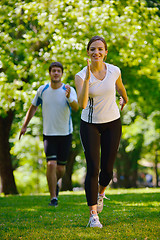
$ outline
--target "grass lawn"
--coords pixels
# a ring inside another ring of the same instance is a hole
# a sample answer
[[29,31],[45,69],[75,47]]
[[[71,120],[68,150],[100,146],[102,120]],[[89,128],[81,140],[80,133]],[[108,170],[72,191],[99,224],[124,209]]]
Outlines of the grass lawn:
[[106,196],[110,198],[110,200],[104,200],[105,205],[103,211],[99,215],[100,220],[103,225],[103,229],[95,228],[86,228],[89,218],[89,214],[84,191],[74,192],[60,192],[59,199],[59,206],[55,208],[56,207],[48,207],[49,195],[29,195],[0,197],[0,240],[9,239],[30,239],[34,240],[41,239],[50,239],[54,240],[72,239],[77,240],[90,239],[114,239],[145,240],[160,239],[160,189],[150,188],[145,189],[107,189]]

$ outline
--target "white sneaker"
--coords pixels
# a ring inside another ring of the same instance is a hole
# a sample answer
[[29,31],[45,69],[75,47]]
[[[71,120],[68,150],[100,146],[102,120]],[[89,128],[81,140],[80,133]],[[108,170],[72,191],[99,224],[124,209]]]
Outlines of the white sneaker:
[[105,194],[102,195],[98,194],[97,207],[97,212],[98,214],[102,212],[103,208],[103,200],[104,198],[110,200],[110,199],[105,196]]
[[98,215],[94,214],[93,213],[89,219],[89,223],[88,221],[87,228],[88,226],[91,227],[97,227],[102,228],[103,227],[99,220],[99,219]]

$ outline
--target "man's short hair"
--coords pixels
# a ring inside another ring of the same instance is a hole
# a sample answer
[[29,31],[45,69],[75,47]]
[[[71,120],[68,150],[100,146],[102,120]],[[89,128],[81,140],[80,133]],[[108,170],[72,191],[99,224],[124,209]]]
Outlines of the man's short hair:
[[52,67],[57,67],[61,68],[63,74],[63,65],[59,62],[52,62],[49,67],[49,74],[51,71]]

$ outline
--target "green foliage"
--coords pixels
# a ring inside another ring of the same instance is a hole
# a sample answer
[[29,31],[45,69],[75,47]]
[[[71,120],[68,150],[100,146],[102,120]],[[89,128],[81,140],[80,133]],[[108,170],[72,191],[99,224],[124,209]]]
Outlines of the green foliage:
[[[160,147],[160,132],[159,123],[158,119],[160,118],[160,113],[159,111],[155,111],[150,114],[146,119],[139,115],[135,116],[135,112],[134,114],[132,110],[132,114],[131,112],[130,115],[135,118],[133,123],[132,124],[130,119],[129,121],[129,125],[125,125],[123,128],[123,139],[128,140],[128,144],[126,148],[126,152],[130,152],[134,149],[138,148],[138,138],[141,138],[141,145],[143,145],[143,149],[142,153],[140,150],[139,154],[142,154],[138,157],[145,158],[145,154],[147,153],[151,153],[152,157],[151,159],[153,159],[155,154],[155,150],[158,150]],[[129,114],[128,113],[124,119],[124,120],[128,122],[127,118]]]
[[[3,84],[2,93],[8,92],[8,96],[5,105],[1,105],[4,111],[10,108],[14,108],[18,107],[18,101],[26,102],[30,102],[33,96],[33,90],[35,89],[47,79],[48,66],[50,62],[55,60],[62,61],[65,67],[65,80],[69,80],[73,84],[74,74],[86,64],[86,45],[90,37],[97,34],[104,36],[108,44],[109,50],[109,62],[117,64],[122,68],[127,68],[127,74],[131,71],[132,79],[127,79],[127,86],[130,96],[141,95],[139,88],[135,87],[135,93],[130,93],[130,89],[133,89],[133,83],[132,78],[136,82],[142,78],[143,82],[140,83],[140,87],[144,89],[148,88],[146,84],[150,78],[155,85],[158,78],[159,61],[158,63],[160,42],[159,39],[159,30],[158,26],[159,18],[157,14],[159,8],[147,8],[144,1],[127,1],[122,6],[120,1],[91,1],[74,1],[26,1],[22,6],[21,1],[11,1],[7,4],[2,4],[3,15],[1,19],[1,28],[2,32],[1,37],[1,71]],[[135,86],[139,85],[137,82]]]
[[[30,135],[26,134],[26,135],[22,137],[21,141],[18,140],[18,136],[16,134],[14,141],[14,145],[11,149],[11,153],[15,158],[19,160],[18,165],[14,173],[16,184],[19,192],[23,193],[44,192],[48,192],[48,188],[46,180],[46,160],[43,148],[43,144],[42,135],[39,136],[38,127],[32,127],[32,135]],[[34,118],[33,123],[34,124],[39,124],[36,118]]]
[[[160,147],[159,142],[160,135],[159,120],[158,122],[159,116],[159,111],[154,111],[146,118],[143,117],[144,114],[142,110],[138,107],[136,103],[132,103],[131,105],[126,106],[125,112],[123,118],[123,134],[120,146],[120,150],[118,154],[117,161],[115,165],[120,174],[126,178],[126,187],[130,187],[137,178],[140,173],[146,173],[149,171],[155,180],[155,171],[154,173],[155,164],[159,163],[159,156],[160,152],[159,151]],[[142,162],[144,166],[148,165],[153,167],[148,169],[143,168],[138,165],[138,162]],[[160,174],[159,167],[158,169],[158,175]],[[157,163],[155,161],[156,158]]]
[[[89,39],[94,35],[100,35],[104,37],[107,43],[109,52],[107,61],[120,67],[122,72],[122,76],[129,98],[129,102],[122,115],[122,121],[126,125],[123,132],[126,148],[122,149],[126,157],[132,156],[138,160],[137,158],[146,157],[148,152],[152,149],[152,155],[155,156],[155,151],[159,151],[158,139],[157,135],[159,131],[158,119],[159,115],[155,114],[152,119],[152,114],[156,113],[159,109],[160,95],[159,96],[160,82],[160,77],[159,70],[160,66],[159,57],[160,47],[159,8],[158,1],[145,1],[123,0],[119,1],[113,0],[99,0],[95,1],[85,0],[51,0],[28,1],[12,0],[7,1],[2,0],[0,4],[0,47],[0,115],[5,118],[9,109],[15,111],[15,118],[12,127],[11,137],[10,141],[14,147],[15,134],[20,128],[22,124],[22,120],[33,98],[38,87],[48,81],[49,81],[48,68],[52,61],[60,61],[64,66],[64,72],[63,81],[74,86],[74,76],[86,63],[87,56],[86,47]],[[83,156],[82,150],[79,138],[79,130],[80,110],[78,114],[74,114],[73,117],[75,132],[73,138],[73,148],[78,154]],[[27,162],[27,152],[31,147],[28,142],[28,147],[25,153]],[[16,160],[16,155],[13,148],[11,152]],[[37,117],[41,116],[39,111]],[[23,149],[19,147],[19,152]],[[130,155],[133,150],[134,154]],[[79,164],[83,164],[83,160]]]
[[100,220],[103,225],[103,229],[91,228],[86,228],[89,218],[89,213],[84,192],[60,192],[59,201],[59,206],[55,208],[48,206],[49,196],[41,195],[35,195],[29,196],[25,195],[19,196],[14,196],[0,197],[0,203],[2,211],[0,213],[0,226],[1,238],[5,240],[8,239],[65,239],[73,240],[88,239],[112,239],[116,240],[123,239],[139,239],[137,240],[151,239],[155,240],[159,239],[159,229],[160,221],[159,214],[160,210],[159,203],[159,199],[160,189],[153,189],[108,190],[106,191],[106,195],[110,198],[110,201],[104,199],[105,205],[103,211],[99,216]]
[[[55,60],[62,61],[65,67],[65,81],[73,82],[75,73],[85,65],[87,56],[86,51],[86,45],[90,37],[97,34],[104,36],[108,44],[109,50],[109,63],[117,64],[129,74],[126,85],[131,101],[134,96],[139,96],[139,103],[141,97],[145,98],[146,106],[148,92],[142,96],[141,88],[149,90],[150,83],[155,85],[154,90],[154,97],[157,84],[159,64],[158,60],[159,56],[159,30],[158,26],[159,18],[157,14],[159,8],[147,8],[144,1],[128,1],[124,2],[118,1],[90,1],[52,1],[24,2],[23,6],[20,1],[11,1],[7,4],[2,5],[3,16],[1,19],[1,28],[2,32],[1,37],[1,72],[3,85],[2,89],[3,95],[3,104],[1,106],[4,112],[10,108],[14,109],[18,108],[18,101],[22,101],[26,105],[32,98],[35,90],[41,84],[48,79],[48,66],[50,62]],[[155,95],[158,97],[158,90]],[[9,94],[5,97],[6,91]]]

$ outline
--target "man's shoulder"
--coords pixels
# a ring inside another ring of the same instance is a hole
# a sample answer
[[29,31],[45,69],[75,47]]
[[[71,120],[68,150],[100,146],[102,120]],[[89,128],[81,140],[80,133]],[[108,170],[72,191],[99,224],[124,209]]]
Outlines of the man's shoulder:
[[41,97],[45,90],[47,90],[49,87],[49,83],[47,83],[45,84],[40,86],[38,89],[39,95],[40,93]]
[[60,87],[64,90],[66,90],[66,84],[62,83],[62,87]]

